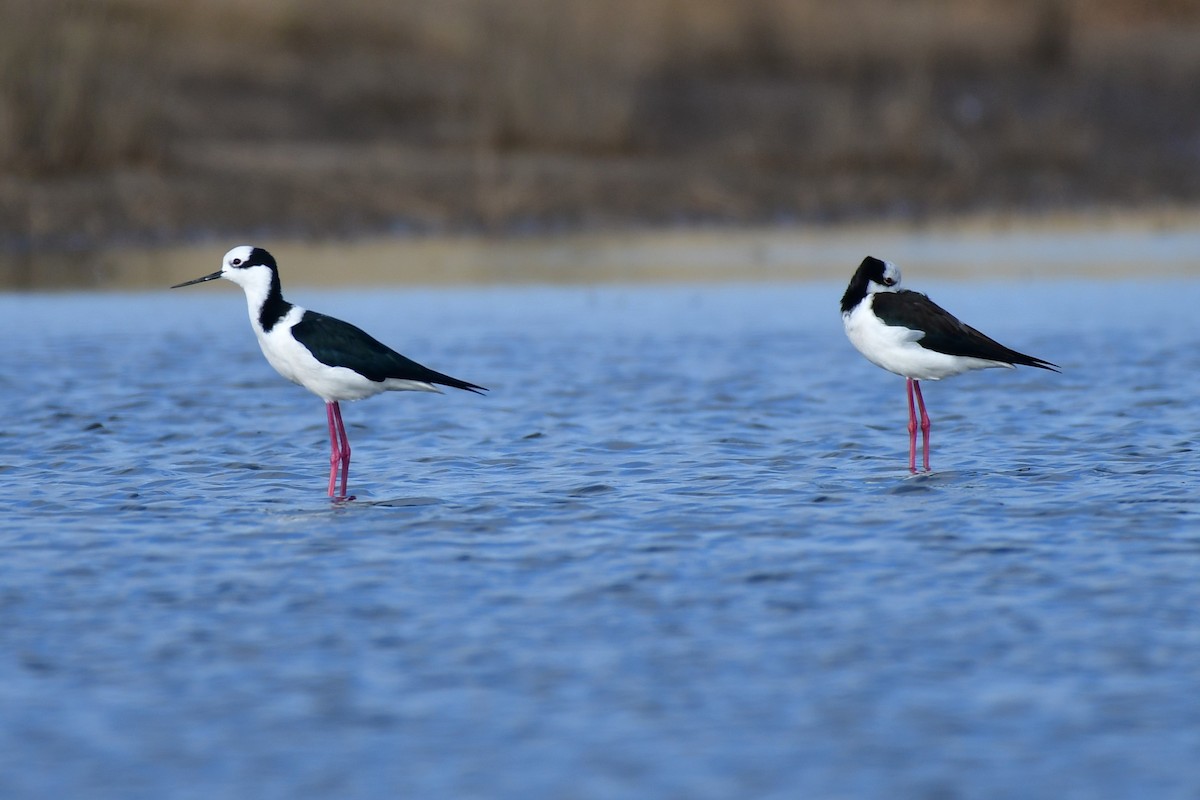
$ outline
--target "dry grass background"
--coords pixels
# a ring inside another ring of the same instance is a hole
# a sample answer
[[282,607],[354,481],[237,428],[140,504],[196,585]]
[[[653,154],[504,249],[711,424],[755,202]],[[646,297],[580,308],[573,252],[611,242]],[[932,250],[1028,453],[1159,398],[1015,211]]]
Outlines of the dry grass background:
[[119,243],[270,233],[307,236],[402,230],[552,230],[673,223],[885,218],[917,220],[944,214],[1195,202],[1200,193],[1200,3],[1191,0],[566,0],[210,0],[0,0],[0,248],[10,255],[93,250]]

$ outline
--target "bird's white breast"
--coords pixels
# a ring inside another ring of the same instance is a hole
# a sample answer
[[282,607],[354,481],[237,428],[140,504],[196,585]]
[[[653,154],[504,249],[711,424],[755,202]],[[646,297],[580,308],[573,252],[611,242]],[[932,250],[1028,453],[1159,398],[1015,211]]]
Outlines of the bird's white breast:
[[843,316],[844,329],[851,343],[872,363],[895,374],[918,380],[938,380],[976,369],[1012,366],[1006,363],[941,353],[920,346],[918,342],[925,334],[921,331],[884,324],[873,312],[873,293]]
[[273,368],[285,378],[306,388],[327,402],[359,400],[380,393],[388,388],[383,383],[372,381],[348,368],[332,367],[322,363],[291,335],[291,328],[299,322],[305,312],[300,306],[293,306],[286,316],[275,324],[270,331],[265,331],[253,320],[257,339],[264,356]]

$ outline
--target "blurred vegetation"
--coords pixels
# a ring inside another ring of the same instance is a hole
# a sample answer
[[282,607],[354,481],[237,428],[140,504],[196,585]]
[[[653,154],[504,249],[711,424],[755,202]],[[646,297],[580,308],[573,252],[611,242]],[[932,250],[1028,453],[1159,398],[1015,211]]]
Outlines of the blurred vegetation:
[[263,231],[316,235],[388,230],[516,230],[725,221],[827,220],[1118,205],[1193,203],[1200,193],[1200,4],[1190,0],[563,0],[179,0],[0,0],[0,242],[9,252],[94,247],[120,240],[162,240]]

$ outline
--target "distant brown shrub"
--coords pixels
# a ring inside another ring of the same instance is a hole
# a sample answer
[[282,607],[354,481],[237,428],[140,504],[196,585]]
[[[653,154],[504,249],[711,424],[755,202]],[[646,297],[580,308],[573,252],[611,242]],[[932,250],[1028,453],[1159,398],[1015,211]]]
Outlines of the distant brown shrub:
[[23,0],[3,0],[0,31],[0,163],[6,171],[27,174],[56,174],[93,170],[121,163],[151,160],[159,150],[155,89],[164,53],[157,51],[144,32],[121,16],[116,7],[106,3]]
[[1200,88],[1200,3],[1189,0],[398,0],[0,0],[0,242],[92,241],[129,230],[158,235],[276,225],[315,232],[414,227],[615,224],[684,220],[816,219],[956,212],[977,206],[1200,198]]

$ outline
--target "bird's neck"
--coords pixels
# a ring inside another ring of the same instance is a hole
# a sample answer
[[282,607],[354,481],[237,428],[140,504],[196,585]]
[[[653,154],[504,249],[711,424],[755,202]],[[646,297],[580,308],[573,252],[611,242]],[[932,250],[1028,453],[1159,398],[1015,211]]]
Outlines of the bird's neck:
[[264,333],[268,332],[289,313],[293,306],[282,297],[281,285],[277,273],[272,273],[271,282],[244,286],[251,322]]
[[841,312],[846,315],[862,302],[869,293],[870,281],[860,273],[856,273],[847,288],[841,300]]
[[841,310],[843,315],[848,314],[870,295],[880,293],[898,293],[902,291],[899,286],[883,286],[863,277],[856,275],[848,287],[841,301]]

